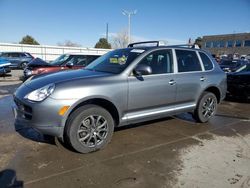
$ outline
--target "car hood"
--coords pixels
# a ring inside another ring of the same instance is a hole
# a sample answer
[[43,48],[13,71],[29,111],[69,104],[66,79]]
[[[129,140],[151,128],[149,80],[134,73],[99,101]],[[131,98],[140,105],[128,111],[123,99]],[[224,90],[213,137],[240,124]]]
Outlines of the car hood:
[[111,75],[113,75],[111,73],[99,72],[92,71],[88,70],[81,69],[79,70],[75,70],[65,71],[54,73],[40,75],[36,76],[32,79],[28,79],[24,84],[28,87],[35,90],[49,84],[54,83],[56,84],[68,81],[72,81],[73,82],[74,80],[91,78],[100,77]]
[[41,67],[45,67],[52,66],[50,64],[43,60],[39,58],[37,58],[33,60],[29,63],[28,62],[27,68]]
[[237,72],[229,73],[228,76],[238,76],[249,75],[250,77],[250,71],[247,71],[243,72]]

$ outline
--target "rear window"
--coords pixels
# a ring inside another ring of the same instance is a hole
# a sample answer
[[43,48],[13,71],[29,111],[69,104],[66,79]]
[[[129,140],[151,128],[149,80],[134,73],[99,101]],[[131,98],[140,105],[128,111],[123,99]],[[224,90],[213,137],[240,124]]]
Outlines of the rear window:
[[213,64],[206,54],[205,54],[201,52],[199,52],[201,58],[204,66],[205,70],[212,70],[213,68]]
[[196,71],[200,71],[202,70],[201,67],[199,60],[195,51],[183,50],[176,50],[176,53],[178,65],[178,72],[187,72]]

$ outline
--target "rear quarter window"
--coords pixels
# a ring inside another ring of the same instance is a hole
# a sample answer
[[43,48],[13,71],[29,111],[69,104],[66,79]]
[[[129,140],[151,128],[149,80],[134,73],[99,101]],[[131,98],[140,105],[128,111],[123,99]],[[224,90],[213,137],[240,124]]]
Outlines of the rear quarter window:
[[206,70],[212,70],[213,68],[213,64],[209,58],[205,53],[199,52],[199,54],[203,63],[205,71]]

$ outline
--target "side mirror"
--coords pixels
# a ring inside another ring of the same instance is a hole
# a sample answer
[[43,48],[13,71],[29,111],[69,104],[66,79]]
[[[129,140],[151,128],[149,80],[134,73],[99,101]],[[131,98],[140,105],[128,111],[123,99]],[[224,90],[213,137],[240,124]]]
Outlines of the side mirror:
[[138,65],[137,65],[135,69],[133,71],[134,75],[137,76],[148,75],[152,74],[152,70],[150,66],[144,64],[140,64]]
[[67,67],[71,68],[75,65],[71,62],[68,62],[66,65]]

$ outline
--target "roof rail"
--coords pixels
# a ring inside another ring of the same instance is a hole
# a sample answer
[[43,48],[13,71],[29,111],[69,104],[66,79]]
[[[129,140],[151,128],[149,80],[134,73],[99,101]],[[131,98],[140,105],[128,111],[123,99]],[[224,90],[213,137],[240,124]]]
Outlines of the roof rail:
[[168,46],[175,47],[186,47],[191,48],[200,49],[198,45],[196,44],[180,44],[178,45],[170,45]]
[[[200,49],[198,45],[196,44],[185,44],[171,45],[167,45],[162,41],[142,41],[144,42],[140,42],[130,43],[128,46],[128,48],[131,48],[137,46],[144,46],[142,45],[147,44],[145,45],[146,47],[148,43],[148,46],[156,46],[156,47],[160,46],[164,46],[179,47],[186,47],[191,48]],[[155,45],[152,45],[153,44]]]
[[161,46],[166,44],[163,44],[163,41],[144,41],[142,42],[130,43],[128,46],[128,48],[135,47],[136,45],[141,46],[144,44],[156,44],[152,46]]

